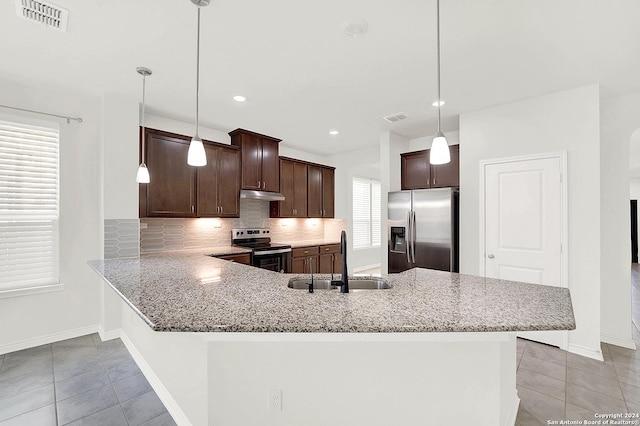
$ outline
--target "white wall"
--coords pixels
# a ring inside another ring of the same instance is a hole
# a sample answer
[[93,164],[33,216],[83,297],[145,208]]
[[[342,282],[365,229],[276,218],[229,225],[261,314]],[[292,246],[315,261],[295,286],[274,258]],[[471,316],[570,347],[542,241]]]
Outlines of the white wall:
[[335,217],[346,220],[347,226],[347,230],[348,252],[347,256],[350,272],[351,273],[365,266],[379,263],[378,250],[374,250],[354,251],[351,243],[352,231],[352,179],[359,169],[362,172],[369,169],[365,166],[377,164],[380,160],[378,147],[375,144],[373,147],[362,149],[327,157],[328,164],[335,166]]
[[630,145],[634,132],[640,129],[640,93],[620,97],[601,100],[601,208],[601,228],[602,250],[601,268],[602,294],[601,308],[603,313],[602,320],[602,339],[607,342],[629,347],[633,347],[631,318],[630,257],[629,177]]
[[[67,91],[45,90],[7,81],[0,81],[0,89],[3,104],[59,114],[83,117],[83,123],[72,122],[68,125],[65,120],[51,119],[60,123],[60,278],[65,287],[63,291],[0,299],[0,353],[40,344],[94,331],[98,320],[98,306],[99,280],[85,262],[101,257],[101,236],[102,212],[100,206],[101,191],[100,178],[101,104],[99,99]],[[9,114],[18,115],[22,113],[6,110]],[[40,119],[49,119],[38,115],[28,115]]]
[[479,274],[479,164],[481,160],[567,150],[568,161],[569,235],[568,247],[569,261],[569,284],[578,329],[569,333],[569,350],[600,356],[600,264],[601,248],[600,225],[601,221],[600,204],[600,159],[599,90],[597,84],[571,90],[462,115],[460,119],[460,143],[465,147],[460,157],[460,216],[461,238],[460,269],[462,273]]
[[[632,178],[630,181],[630,200],[640,200],[640,178]],[[637,223],[640,224],[640,208],[637,214]],[[637,238],[638,236],[638,241],[640,241],[640,226],[638,229]]]

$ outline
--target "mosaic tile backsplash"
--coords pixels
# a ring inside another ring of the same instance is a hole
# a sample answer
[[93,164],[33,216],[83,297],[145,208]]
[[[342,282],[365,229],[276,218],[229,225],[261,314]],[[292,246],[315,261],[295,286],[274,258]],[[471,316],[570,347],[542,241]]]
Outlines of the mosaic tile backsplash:
[[269,219],[269,203],[261,200],[240,199],[241,218],[226,219],[218,218],[144,218],[140,220],[140,250],[142,254],[162,251],[227,246],[231,244],[231,229],[236,228],[270,228],[272,241],[289,242],[299,240],[319,240],[326,239],[338,241],[341,229],[346,229],[346,221],[339,219]]
[[104,221],[104,258],[109,259],[125,257],[137,257],[140,253],[140,232],[138,219],[110,219]]

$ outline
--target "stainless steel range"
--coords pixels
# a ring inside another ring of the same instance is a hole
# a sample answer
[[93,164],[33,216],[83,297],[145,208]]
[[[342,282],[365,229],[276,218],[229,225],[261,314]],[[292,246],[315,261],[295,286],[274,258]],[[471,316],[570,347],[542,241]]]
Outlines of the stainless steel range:
[[251,262],[253,266],[278,272],[288,272],[290,261],[290,255],[292,250],[290,245],[271,242],[270,234],[270,230],[265,228],[242,228],[242,229],[232,229],[232,245],[237,246],[244,247],[252,249]]

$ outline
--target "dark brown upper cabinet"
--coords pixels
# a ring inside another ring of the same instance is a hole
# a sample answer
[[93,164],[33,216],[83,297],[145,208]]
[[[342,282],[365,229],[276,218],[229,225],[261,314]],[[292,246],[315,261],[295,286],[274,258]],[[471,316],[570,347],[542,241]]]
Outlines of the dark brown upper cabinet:
[[207,155],[207,165],[203,167],[192,167],[187,164],[187,154],[191,137],[146,128],[146,163],[150,173],[151,184],[139,184],[139,217],[239,217],[240,154],[238,148],[204,140],[205,151]]
[[240,148],[242,161],[241,188],[247,190],[259,190],[271,192],[278,192],[280,189],[279,150],[278,145],[281,140],[242,129],[237,129],[229,133],[231,137],[231,144]]
[[307,217],[307,164],[303,162],[282,157],[280,159],[280,192],[285,196],[285,200],[277,202],[273,201],[270,206],[270,217]]
[[280,191],[285,197],[285,201],[272,201],[270,205],[270,217],[274,218],[299,217],[321,217],[330,218],[334,217],[334,168],[322,165],[285,157],[280,157]]
[[429,162],[429,156],[430,150],[425,150],[406,153],[401,154],[401,189],[405,190],[435,188],[448,187],[459,187],[459,145],[449,145],[451,160],[449,163],[441,165],[431,165]]
[[308,176],[307,185],[308,199],[307,216],[311,218],[334,218],[334,195],[335,191],[334,176],[334,168],[315,165],[308,165]]

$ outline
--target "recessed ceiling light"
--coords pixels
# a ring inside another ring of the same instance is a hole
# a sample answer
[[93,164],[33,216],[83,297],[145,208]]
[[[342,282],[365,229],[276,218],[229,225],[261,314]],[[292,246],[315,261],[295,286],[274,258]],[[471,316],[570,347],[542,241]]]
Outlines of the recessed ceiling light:
[[338,135],[339,133],[339,131],[337,130],[330,130],[329,133],[331,135]]
[[233,100],[237,101],[238,102],[244,102],[246,101],[246,97],[241,95],[235,95],[234,97],[233,95]]
[[445,101],[441,100],[438,102],[437,100],[435,101],[431,104],[435,107],[441,106],[445,104]]
[[343,22],[343,29],[346,35],[353,37],[357,37],[366,33],[368,29],[368,23],[364,20],[360,18],[353,18]]

